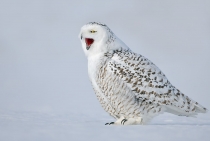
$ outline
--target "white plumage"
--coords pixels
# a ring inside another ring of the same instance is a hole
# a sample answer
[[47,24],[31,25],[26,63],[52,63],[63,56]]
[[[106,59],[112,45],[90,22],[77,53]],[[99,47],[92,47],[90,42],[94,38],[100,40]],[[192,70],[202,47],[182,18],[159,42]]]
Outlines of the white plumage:
[[125,125],[134,124],[145,124],[153,117],[161,113],[166,112],[184,116],[193,116],[199,113],[205,113],[207,109],[202,106],[185,95],[171,84],[161,70],[149,60],[143,56],[133,52],[119,39],[114,34],[105,24],[90,22],[82,27],[79,36],[81,40],[82,46],[88,60],[88,74],[97,97],[104,109],[117,120],[109,124],[121,124]]

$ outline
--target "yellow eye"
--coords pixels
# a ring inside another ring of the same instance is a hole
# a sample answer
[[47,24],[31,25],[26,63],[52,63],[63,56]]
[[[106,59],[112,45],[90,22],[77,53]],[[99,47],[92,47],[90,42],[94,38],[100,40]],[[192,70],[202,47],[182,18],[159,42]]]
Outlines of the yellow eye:
[[92,30],[89,32],[94,33],[98,31]]

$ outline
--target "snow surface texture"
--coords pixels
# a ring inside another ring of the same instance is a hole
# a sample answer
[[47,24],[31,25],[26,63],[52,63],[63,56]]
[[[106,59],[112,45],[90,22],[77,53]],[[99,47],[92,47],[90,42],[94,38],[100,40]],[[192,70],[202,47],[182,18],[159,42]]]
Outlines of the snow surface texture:
[[210,69],[210,46],[210,32],[209,28],[210,0],[198,0],[148,1],[144,0],[128,1],[117,0],[107,1],[86,0],[82,1],[74,0],[63,0],[59,1],[51,0],[38,0],[34,1],[22,0],[1,0],[0,3],[0,141],[23,141],[28,140],[41,141],[56,140],[54,141],[71,140],[126,140],[130,139],[137,140],[186,140],[209,140],[210,136],[210,128],[209,124],[210,114],[201,114],[196,118],[181,117],[165,114],[159,116],[153,119],[149,126],[105,126],[104,123],[114,121],[101,107],[92,89],[87,72],[87,61],[82,49],[78,36],[81,26],[91,21],[98,21],[107,24],[119,38],[123,40],[133,51],[143,55],[148,58],[153,62],[164,72],[171,83],[191,98],[195,100],[208,109],[210,109],[210,95],[209,91]]
[[60,141],[73,140],[77,141],[83,140],[106,141],[108,140],[113,141],[122,140],[120,141],[134,140],[138,140],[140,139],[145,141],[158,140],[168,140],[172,141],[183,140],[187,140],[196,141],[200,140],[207,141],[210,137],[210,118],[209,114],[204,116],[205,115],[198,116],[198,118],[192,118],[180,117],[169,114],[160,115],[160,116],[152,120],[152,122],[148,125],[119,126],[109,125],[110,126],[104,125],[104,123],[113,121],[113,119],[105,113],[100,115],[95,116],[94,114],[82,113],[55,114],[51,113],[25,112],[0,112],[0,140],[11,141],[19,141],[23,140],[38,141]]

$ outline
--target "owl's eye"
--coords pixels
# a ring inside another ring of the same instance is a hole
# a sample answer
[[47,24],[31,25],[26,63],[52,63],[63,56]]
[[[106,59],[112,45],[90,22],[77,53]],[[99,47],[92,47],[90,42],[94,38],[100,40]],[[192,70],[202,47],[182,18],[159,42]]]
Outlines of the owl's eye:
[[92,30],[91,29],[90,33],[94,33],[98,31]]

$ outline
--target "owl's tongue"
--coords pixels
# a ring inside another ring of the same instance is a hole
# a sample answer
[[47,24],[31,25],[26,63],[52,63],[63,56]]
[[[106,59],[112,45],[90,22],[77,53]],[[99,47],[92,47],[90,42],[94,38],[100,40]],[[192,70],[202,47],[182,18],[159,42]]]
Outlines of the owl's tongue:
[[89,38],[85,38],[86,45],[88,48],[89,49],[91,45],[94,41],[93,39]]

